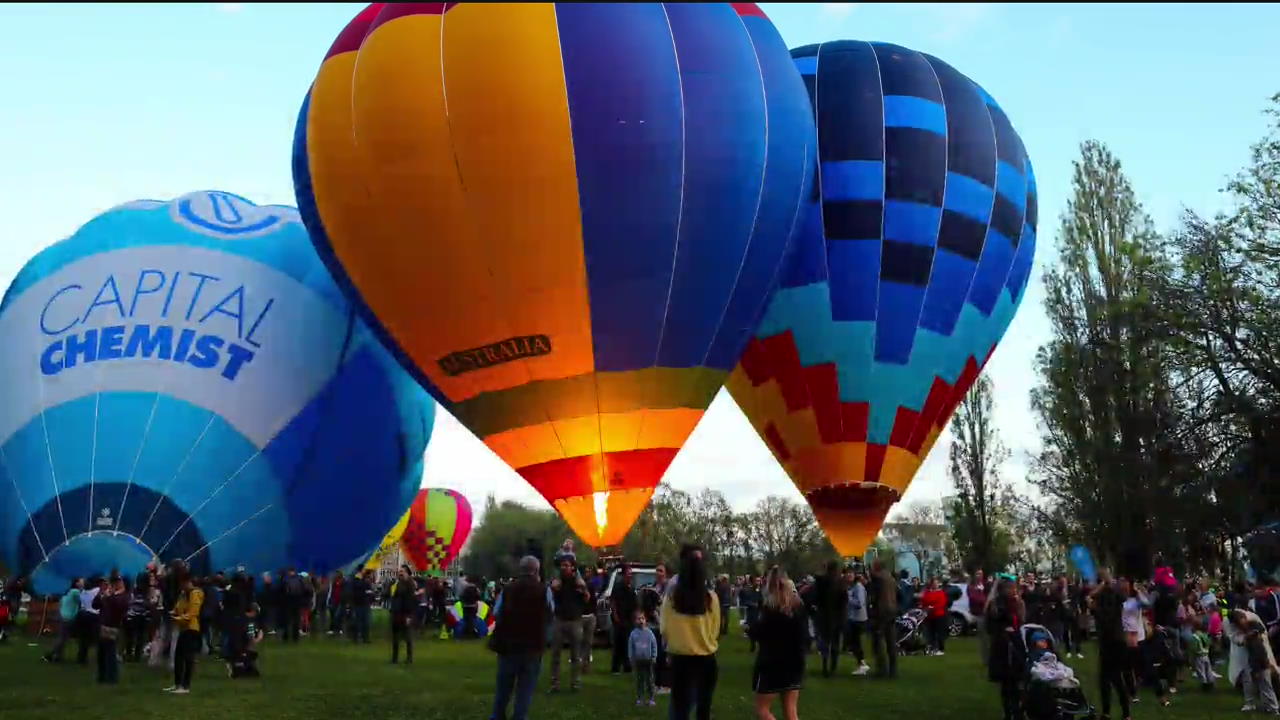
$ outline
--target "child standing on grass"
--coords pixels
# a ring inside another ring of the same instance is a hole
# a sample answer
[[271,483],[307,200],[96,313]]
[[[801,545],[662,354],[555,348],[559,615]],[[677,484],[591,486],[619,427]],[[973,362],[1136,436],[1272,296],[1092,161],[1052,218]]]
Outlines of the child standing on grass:
[[647,627],[646,617],[642,611],[637,611],[634,616],[634,627],[628,639],[628,657],[636,677],[637,706],[645,705],[656,706],[654,680],[654,665],[657,655],[657,639],[652,630]]
[[1209,636],[1204,629],[1205,621],[1202,619],[1197,621],[1190,646],[1190,653],[1192,661],[1192,667],[1195,678],[1200,682],[1205,691],[1213,690],[1214,678],[1209,654],[1210,646]]

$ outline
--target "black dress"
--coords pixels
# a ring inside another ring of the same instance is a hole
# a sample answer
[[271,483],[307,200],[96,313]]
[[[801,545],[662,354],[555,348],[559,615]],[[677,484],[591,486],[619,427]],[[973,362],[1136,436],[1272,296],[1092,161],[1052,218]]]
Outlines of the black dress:
[[749,629],[750,636],[758,645],[758,651],[754,665],[752,685],[756,694],[775,694],[802,689],[805,670],[805,659],[809,641],[807,616],[803,608],[798,606],[790,616],[771,608],[762,608],[756,621]]

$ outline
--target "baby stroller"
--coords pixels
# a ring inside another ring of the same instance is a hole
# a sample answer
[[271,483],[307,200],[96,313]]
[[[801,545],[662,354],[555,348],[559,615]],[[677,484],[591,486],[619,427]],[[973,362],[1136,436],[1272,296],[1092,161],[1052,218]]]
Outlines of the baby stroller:
[[1022,703],[1028,720],[1094,720],[1096,715],[1095,709],[1089,702],[1073,672],[1058,658],[1056,642],[1052,634],[1043,625],[1027,624],[1020,627],[1020,638],[1026,663],[1024,673],[1025,696]]
[[922,652],[929,646],[924,631],[925,621],[927,616],[924,610],[916,608],[907,611],[896,620],[897,638],[897,645],[899,654],[904,655]]

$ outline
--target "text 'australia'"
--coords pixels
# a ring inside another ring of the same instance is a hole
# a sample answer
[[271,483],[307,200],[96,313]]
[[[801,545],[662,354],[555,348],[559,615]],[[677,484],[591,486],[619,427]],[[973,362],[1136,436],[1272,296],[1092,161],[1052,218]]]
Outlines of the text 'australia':
[[438,364],[442,371],[449,376],[456,376],[464,373],[526,358],[549,355],[552,351],[550,338],[546,335],[530,335],[510,338],[484,346],[455,352],[440,358]]

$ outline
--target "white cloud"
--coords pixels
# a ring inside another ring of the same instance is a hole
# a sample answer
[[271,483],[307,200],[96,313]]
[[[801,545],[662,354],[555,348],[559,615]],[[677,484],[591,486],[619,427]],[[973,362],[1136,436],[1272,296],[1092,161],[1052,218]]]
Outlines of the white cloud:
[[243,3],[215,3],[215,6],[218,11],[228,13],[237,13],[243,9]]
[[827,17],[838,20],[848,17],[859,3],[820,3],[820,9],[822,14]]

